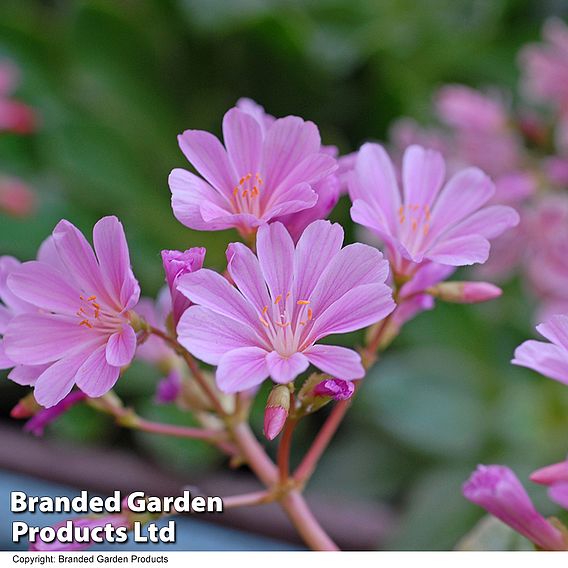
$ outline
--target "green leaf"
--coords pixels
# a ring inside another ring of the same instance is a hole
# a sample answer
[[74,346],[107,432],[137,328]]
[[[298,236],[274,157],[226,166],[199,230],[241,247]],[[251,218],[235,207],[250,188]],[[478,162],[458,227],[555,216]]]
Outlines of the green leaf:
[[517,533],[512,529],[494,517],[488,515],[482,518],[469,533],[466,534],[456,545],[455,550],[462,551],[533,551],[534,547],[529,541]]

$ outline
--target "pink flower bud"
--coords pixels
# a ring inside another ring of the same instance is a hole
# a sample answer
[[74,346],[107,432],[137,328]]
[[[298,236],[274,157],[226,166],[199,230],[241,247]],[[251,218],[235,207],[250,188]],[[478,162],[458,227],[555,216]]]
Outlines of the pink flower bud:
[[174,369],[164,378],[158,383],[155,396],[156,402],[160,404],[167,404],[175,401],[181,392],[182,382],[182,378],[180,372]]
[[70,408],[85,399],[87,395],[81,391],[74,391],[69,394],[63,399],[55,405],[51,407],[42,409],[33,416],[24,426],[24,430],[32,433],[37,436],[43,435],[45,427],[56,419]]
[[336,401],[349,399],[354,394],[355,386],[353,382],[351,381],[335,378],[331,378],[318,383],[314,389],[314,396],[329,397]]
[[485,466],[480,464],[477,469],[463,487],[463,494],[469,500],[485,509],[491,514],[527,538],[539,547],[545,550],[566,550],[561,532],[537,512],[524,488],[514,473],[507,467],[496,465]]
[[273,440],[282,431],[288,416],[290,405],[290,392],[287,386],[283,385],[278,385],[273,388],[268,397],[264,418],[264,431],[265,437],[269,440]]
[[551,500],[562,506],[563,508],[568,509],[568,459],[566,461],[548,466],[535,471],[530,477],[531,481],[544,485],[549,486],[548,494]]
[[187,298],[177,290],[178,281],[181,276],[188,273],[194,272],[202,268],[205,255],[207,249],[200,247],[195,247],[185,251],[167,250],[162,251],[162,257],[167,283],[170,290],[172,301],[172,313],[175,326],[183,313],[192,303]]
[[0,180],[0,210],[5,212],[10,215],[16,217],[25,217],[30,215],[34,210],[36,206],[36,197],[32,190],[22,181],[18,179],[9,177],[2,177]]
[[285,424],[288,414],[288,413],[283,407],[267,407],[265,411],[264,420],[264,435],[268,440],[272,440],[276,438],[282,430]]
[[433,296],[447,302],[466,304],[480,303],[494,299],[502,295],[502,290],[498,287],[490,283],[484,282],[462,282],[453,281],[449,282],[443,282],[435,286],[428,289],[427,292]]
[[32,417],[44,408],[38,404],[33,395],[33,393],[30,393],[18,401],[18,403],[11,409],[10,416],[15,419],[23,419]]

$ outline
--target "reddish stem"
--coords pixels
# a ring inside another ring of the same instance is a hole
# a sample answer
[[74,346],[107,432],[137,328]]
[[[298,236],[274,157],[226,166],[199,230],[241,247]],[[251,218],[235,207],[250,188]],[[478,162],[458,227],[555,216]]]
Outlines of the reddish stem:
[[195,360],[188,351],[183,348],[176,340],[158,328],[152,327],[150,329],[151,333],[159,337],[169,344],[180,356],[182,356],[193,376],[212,404],[216,412],[220,416],[227,416],[225,410],[204,376],[201,371]]
[[280,482],[283,486],[287,481],[289,476],[289,466],[290,456],[292,437],[297,421],[289,419],[286,423],[280,442],[278,449],[277,461],[278,465]]

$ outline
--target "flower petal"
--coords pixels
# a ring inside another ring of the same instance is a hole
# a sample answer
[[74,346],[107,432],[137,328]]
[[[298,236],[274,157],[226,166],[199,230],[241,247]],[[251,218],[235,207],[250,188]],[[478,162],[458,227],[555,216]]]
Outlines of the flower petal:
[[0,370],[9,369],[13,367],[14,367],[15,363],[6,355],[4,348],[4,343],[2,339],[0,337]]
[[34,385],[39,377],[50,365],[19,365],[21,366],[14,367],[7,377],[14,382],[21,385],[26,386]]
[[360,199],[372,206],[380,212],[380,217],[392,233],[396,230],[397,217],[396,216],[401,204],[401,198],[393,163],[382,146],[374,143],[366,143],[361,147],[356,158],[355,173],[349,180],[349,191],[352,201]]
[[243,391],[251,388],[263,382],[269,375],[268,368],[266,362],[266,351],[257,347],[245,347],[230,351],[221,358],[216,374],[216,381],[220,390],[226,393],[231,393]]
[[404,201],[407,206],[431,206],[441,187],[445,177],[445,164],[443,158],[439,152],[432,150],[428,150],[416,145],[412,145],[407,148],[404,154],[403,159],[402,173],[403,181]]
[[236,181],[236,176],[232,169],[226,152],[219,140],[213,135],[207,132],[198,130],[186,130],[184,133],[178,136],[178,142],[181,149],[188,160],[207,182],[223,195],[229,196]]
[[254,175],[260,171],[260,167],[262,155],[262,147],[263,139],[261,126],[253,116],[246,112],[237,108],[232,108],[225,115],[223,119],[223,136],[225,145],[229,159],[237,176],[240,177],[250,174]]
[[336,254],[340,251],[343,243],[344,233],[340,224],[322,220],[311,223],[305,230],[298,242],[294,256],[294,298],[299,299],[309,299],[319,279]]
[[383,283],[387,278],[389,267],[381,252],[373,247],[359,243],[355,243],[345,247],[336,254],[322,274],[312,294],[312,307],[314,315],[322,314],[328,307],[344,295],[358,286],[375,283]]
[[260,227],[257,234],[257,255],[262,273],[264,278],[267,283],[273,300],[277,299],[278,296],[283,296],[292,291],[292,285],[294,254],[294,245],[291,237],[283,224],[277,222],[272,224]]
[[550,341],[562,347],[567,350],[567,357],[568,355],[568,315],[553,315],[544,323],[537,326],[536,330]]
[[105,352],[105,346],[100,346],[87,358],[78,370],[75,379],[77,386],[87,395],[94,398],[99,397],[107,393],[114,385],[118,379],[120,374],[120,367],[110,365],[107,360],[107,355]]
[[23,264],[8,275],[8,285],[12,292],[25,301],[41,309],[74,316],[81,304],[80,298],[81,292],[70,285],[64,274],[46,264],[34,260]]
[[305,122],[299,117],[289,116],[275,121],[267,131],[264,145],[263,168],[265,186],[265,191],[274,191],[294,168],[308,155],[319,152],[321,141],[317,127],[311,122]]
[[61,220],[57,225],[52,233],[54,242],[62,262],[66,267],[70,276],[85,293],[99,295],[98,302],[103,301],[108,305],[112,305],[112,300],[108,295],[102,281],[101,274],[93,249],[80,231],[72,224],[65,220]]
[[31,365],[48,363],[73,354],[79,349],[104,341],[104,337],[92,330],[79,325],[77,320],[73,320],[60,316],[48,314],[22,314],[11,320],[4,338],[4,347],[9,358],[20,364]]
[[210,221],[204,221],[201,212],[201,205],[206,202],[221,208],[229,215],[230,211],[228,202],[206,182],[188,171],[179,168],[173,170],[169,176],[168,181],[172,196],[172,207],[175,217],[184,225],[195,230],[218,230],[225,227],[222,222]]
[[266,222],[278,216],[291,214],[297,212],[307,210],[314,207],[318,200],[318,195],[309,183],[301,183],[296,185],[284,187],[273,193],[264,207],[264,212],[261,219]]
[[556,345],[533,340],[529,340],[517,347],[512,363],[521,366],[532,369],[550,378],[554,379],[568,385],[568,354],[566,350]]
[[359,354],[353,350],[344,347],[327,345],[314,345],[303,352],[310,362],[322,371],[331,375],[336,378],[351,380],[363,378],[365,372]]
[[121,331],[115,333],[110,336],[106,345],[106,359],[108,364],[115,367],[122,367],[129,364],[133,359],[136,349],[137,340],[136,333],[130,325],[125,325]]
[[549,488],[548,494],[551,500],[558,504],[565,509],[568,509],[568,482],[562,482],[555,484]]
[[279,189],[285,186],[291,187],[306,182],[312,185],[316,183],[332,173],[337,169],[337,163],[334,157],[321,153],[306,156],[294,167],[281,183]]
[[119,220],[113,216],[107,216],[98,221],[95,225],[93,231],[93,241],[102,276],[109,294],[115,302],[119,311],[125,307],[131,308],[137,303],[140,293],[140,289],[131,268],[128,246],[123,227]]
[[223,276],[209,269],[202,269],[182,276],[178,279],[178,290],[194,303],[205,307],[216,313],[223,315],[238,322],[248,324],[256,328],[260,327],[258,316],[253,307],[234,286],[230,284]]
[[441,240],[426,252],[425,257],[434,262],[454,266],[470,265],[476,263],[483,263],[488,259],[490,248],[490,242],[481,235],[472,234],[448,239]]
[[193,355],[199,359],[211,365],[217,365],[224,354],[235,349],[252,346],[259,347],[264,346],[263,342],[251,327],[214,312],[207,308],[200,306],[191,306],[183,313],[177,328],[179,342]]
[[487,239],[492,239],[499,236],[508,229],[517,226],[520,220],[519,214],[511,207],[500,205],[494,205],[481,209],[459,223],[444,234],[444,238],[452,238],[472,234],[479,234],[483,236]]
[[293,381],[296,377],[307,369],[309,365],[309,361],[307,357],[301,353],[297,352],[287,357],[283,357],[277,351],[272,351],[266,355],[266,361],[271,378],[278,383],[287,383]]
[[493,182],[484,172],[477,168],[472,167],[459,171],[450,179],[441,192],[432,210],[432,222],[430,238],[434,239],[448,228],[465,219],[479,209],[493,196],[495,189]]
[[227,249],[227,266],[229,274],[243,295],[256,309],[260,314],[265,306],[270,305],[270,299],[266,283],[264,280],[258,259],[250,249],[241,243],[230,243]]
[[47,408],[53,406],[62,400],[71,390],[75,382],[75,377],[77,372],[88,356],[87,352],[83,351],[73,356],[66,357],[49,366],[36,380],[34,392],[34,397],[39,404]]
[[325,336],[336,333],[347,333],[373,324],[381,320],[394,310],[396,306],[392,298],[392,290],[386,284],[374,283],[355,287],[344,294],[320,314],[314,309],[314,319],[312,328],[308,332],[309,339],[306,343],[312,343]]

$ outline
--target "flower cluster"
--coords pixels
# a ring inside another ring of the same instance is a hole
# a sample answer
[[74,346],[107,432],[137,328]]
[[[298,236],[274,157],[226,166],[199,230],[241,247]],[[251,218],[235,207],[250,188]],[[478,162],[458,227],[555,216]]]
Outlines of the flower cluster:
[[[326,431],[332,433],[386,337],[393,337],[404,323],[438,300],[462,303],[482,302],[500,296],[501,290],[488,282],[446,281],[461,266],[484,263],[489,257],[490,241],[518,223],[518,213],[510,206],[498,203],[494,181],[478,167],[454,168],[448,177],[441,152],[414,144],[405,149],[400,171],[380,144],[364,144],[358,152],[340,158],[336,148],[322,145],[317,125],[294,116],[275,118],[250,99],[242,99],[223,116],[223,144],[207,131],[187,130],[179,136],[180,148],[198,174],[175,168],[169,178],[174,216],[190,229],[208,231],[233,228],[243,240],[228,244],[226,273],[204,268],[205,248],[161,251],[166,284],[154,300],[140,296],[122,224],[114,217],[104,217],[94,226],[92,246],[76,226],[62,220],[42,245],[35,261],[21,262],[11,257],[0,257],[0,365],[14,382],[35,388],[13,409],[13,417],[30,418],[25,428],[40,436],[48,424],[76,404],[88,404],[113,416],[122,425],[140,430],[209,441],[237,461],[244,459],[271,491],[261,499],[272,499],[306,483],[330,436],[316,442],[294,474],[297,483],[288,484],[290,437],[298,421],[329,403],[340,415]],[[164,378],[158,382],[155,401],[191,411],[199,427],[192,428],[149,422],[124,405],[112,389],[135,356],[157,367]],[[243,424],[261,384],[268,379],[275,383],[265,405],[264,434],[271,441],[282,433],[277,480],[274,465]],[[342,226],[325,219],[346,190],[352,201],[352,220],[374,233],[383,249],[358,242],[346,244]],[[365,347],[355,351],[327,338],[368,328]],[[321,548],[334,548],[326,535],[303,535]],[[295,383],[311,366],[314,370],[299,386]],[[103,523],[105,519],[77,521],[77,525]],[[213,367],[213,372],[202,370],[197,360]],[[486,127],[503,126],[495,116]],[[298,496],[284,507],[297,507]],[[290,515],[293,519],[305,514],[302,509]],[[126,522],[120,517],[109,522]]]

